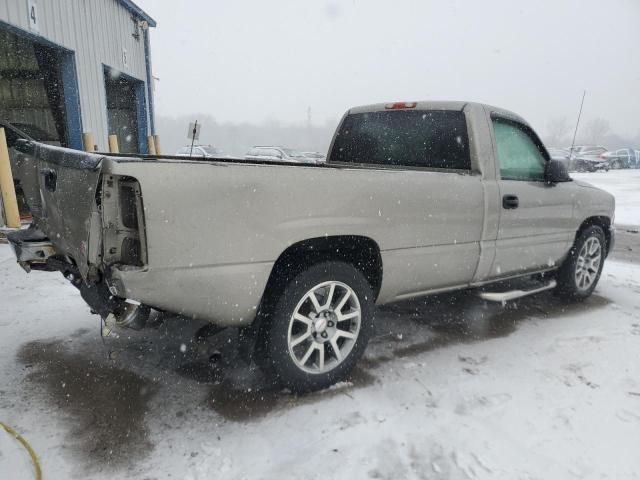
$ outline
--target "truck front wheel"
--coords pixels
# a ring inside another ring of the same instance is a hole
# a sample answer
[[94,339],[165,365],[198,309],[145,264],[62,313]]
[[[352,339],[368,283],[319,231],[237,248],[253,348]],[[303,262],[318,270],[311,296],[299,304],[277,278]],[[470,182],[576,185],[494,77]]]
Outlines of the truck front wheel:
[[270,314],[266,316],[259,335],[263,337],[262,365],[268,373],[275,376],[280,384],[296,392],[304,392],[322,389],[346,378],[364,351],[373,330],[374,305],[372,288],[362,273],[351,265],[343,262],[323,262],[312,266],[297,275],[284,286]]
[[594,225],[582,230],[578,235],[576,240],[567,257],[557,273],[557,284],[556,293],[575,299],[584,299],[591,295],[596,286],[601,274],[604,262],[606,249],[606,242],[604,233],[601,227]]

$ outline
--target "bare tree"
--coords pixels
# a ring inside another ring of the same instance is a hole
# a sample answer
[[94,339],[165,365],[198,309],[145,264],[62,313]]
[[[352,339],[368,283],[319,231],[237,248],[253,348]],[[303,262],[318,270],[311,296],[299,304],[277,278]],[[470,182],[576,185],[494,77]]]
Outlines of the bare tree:
[[585,125],[580,136],[585,143],[595,144],[599,144],[603,142],[605,138],[611,131],[610,125],[608,120],[598,117],[596,117],[585,124]]
[[545,139],[548,146],[560,146],[567,145],[570,141],[571,126],[566,117],[554,117],[549,120],[547,124],[547,133]]

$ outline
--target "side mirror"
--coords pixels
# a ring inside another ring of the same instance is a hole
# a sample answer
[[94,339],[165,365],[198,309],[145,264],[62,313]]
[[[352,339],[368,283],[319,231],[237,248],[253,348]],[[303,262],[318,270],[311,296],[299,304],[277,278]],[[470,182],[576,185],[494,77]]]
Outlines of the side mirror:
[[544,177],[545,182],[549,184],[553,184],[561,182],[566,182],[571,180],[567,168],[563,162],[556,160],[551,159],[547,162],[545,166]]

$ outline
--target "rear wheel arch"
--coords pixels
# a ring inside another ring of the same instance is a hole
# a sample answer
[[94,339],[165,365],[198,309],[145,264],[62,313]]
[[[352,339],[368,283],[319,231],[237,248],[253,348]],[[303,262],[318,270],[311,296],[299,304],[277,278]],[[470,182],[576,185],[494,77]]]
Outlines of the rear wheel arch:
[[355,235],[342,235],[338,236],[317,237],[296,242],[283,251],[272,268],[262,299],[261,308],[265,307],[272,302],[284,285],[302,271],[318,263],[328,261],[341,261],[352,265],[363,273],[369,283],[374,294],[374,300],[378,296],[382,282],[382,272],[383,268],[380,248],[374,240],[368,237]]

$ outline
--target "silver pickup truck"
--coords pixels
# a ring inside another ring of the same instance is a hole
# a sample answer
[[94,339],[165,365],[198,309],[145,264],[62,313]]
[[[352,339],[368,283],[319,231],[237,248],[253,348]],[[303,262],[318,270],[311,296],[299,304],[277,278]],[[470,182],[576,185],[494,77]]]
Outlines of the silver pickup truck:
[[[551,159],[536,133],[514,113],[482,104],[459,102],[413,102],[370,105],[351,109],[343,117],[324,164],[294,164],[225,159],[190,160],[178,157],[124,156],[86,153],[21,141],[12,168],[23,189],[34,219],[32,227],[10,235],[19,262],[27,270],[58,270],[76,286],[93,311],[120,324],[138,324],[152,308],[206,320],[215,325],[241,327],[241,338],[249,342],[252,358],[283,385],[297,391],[321,389],[345,377],[361,355],[373,330],[374,305],[459,289],[477,288],[486,299],[502,301],[551,288],[568,298],[581,299],[592,293],[614,240],[614,198],[609,194],[569,177],[563,165]],[[508,289],[510,279],[534,279],[537,283],[526,289]]]

